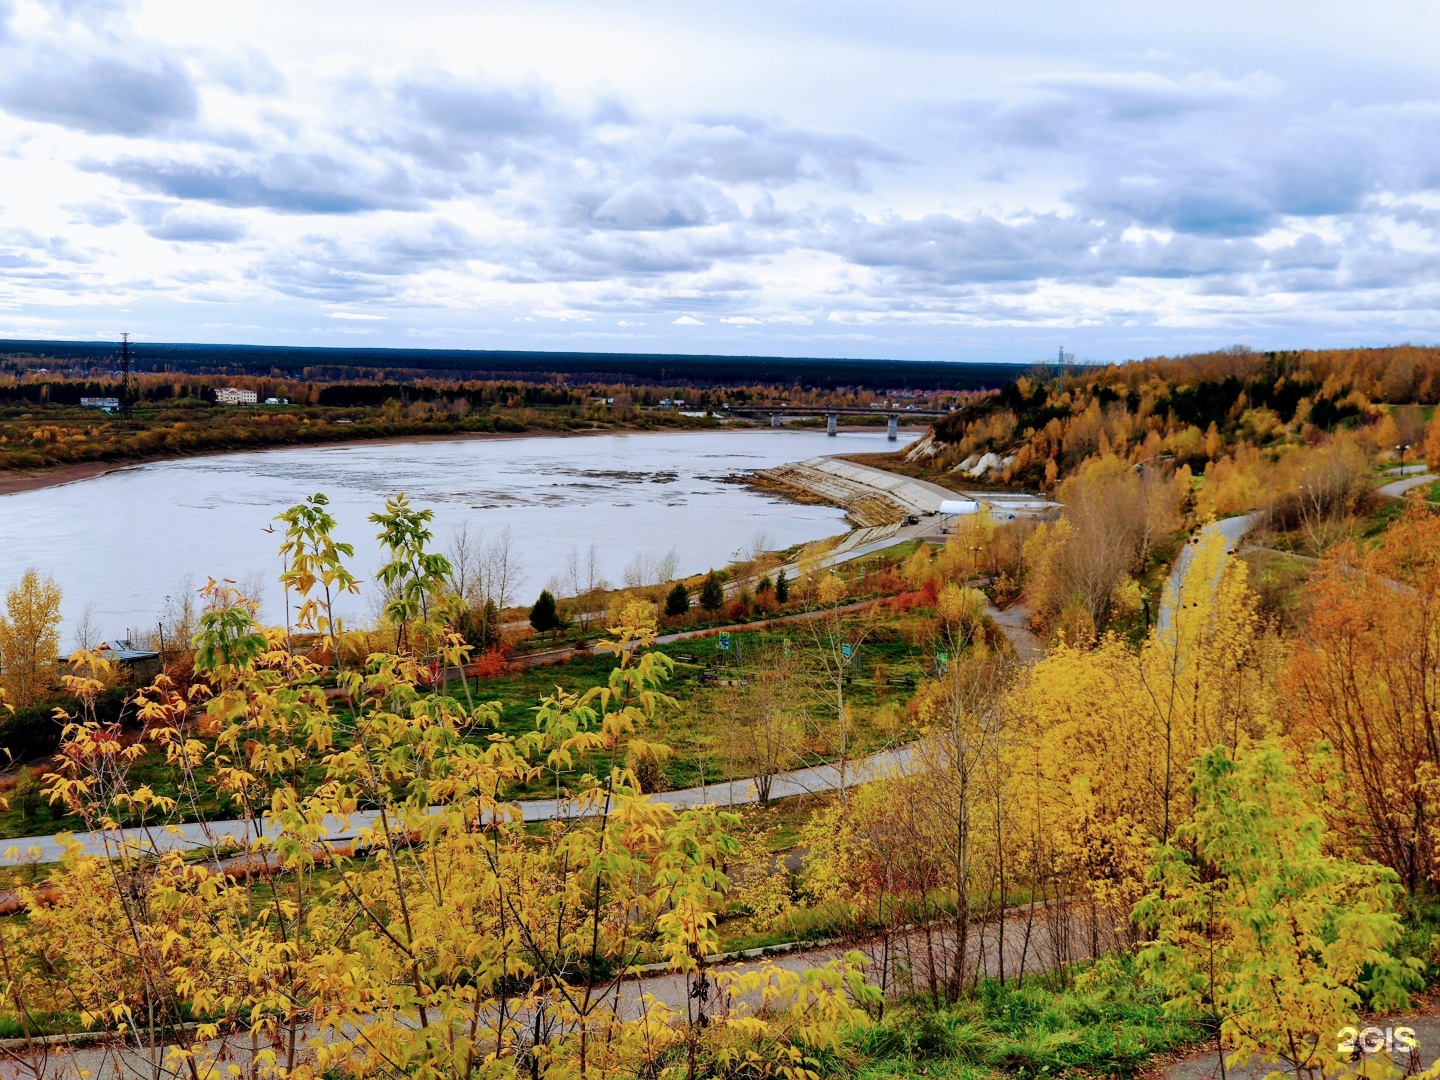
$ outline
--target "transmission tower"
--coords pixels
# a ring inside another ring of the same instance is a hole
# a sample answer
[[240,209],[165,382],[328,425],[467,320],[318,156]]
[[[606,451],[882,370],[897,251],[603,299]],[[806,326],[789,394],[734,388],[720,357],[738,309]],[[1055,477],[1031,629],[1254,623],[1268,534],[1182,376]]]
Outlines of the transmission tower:
[[122,414],[128,419],[130,415],[130,365],[128,332],[122,332],[122,371],[121,404]]

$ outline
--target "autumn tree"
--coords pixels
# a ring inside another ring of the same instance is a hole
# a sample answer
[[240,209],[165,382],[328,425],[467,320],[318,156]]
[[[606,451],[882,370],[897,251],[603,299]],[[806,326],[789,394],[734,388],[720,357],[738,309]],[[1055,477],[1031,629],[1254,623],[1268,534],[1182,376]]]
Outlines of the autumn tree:
[[[414,508],[402,493],[387,499],[384,510],[370,515],[369,521],[381,527],[377,536],[386,558],[375,578],[387,598],[383,616],[396,628],[398,650],[432,662],[454,646],[450,632],[459,612],[448,584],[454,569],[445,556],[431,550],[433,510]],[[455,664],[459,656],[445,656],[445,663]]]
[[1115,456],[1102,456],[1091,459],[1073,476],[1062,483],[1056,495],[1065,508],[1059,521],[1039,525],[1023,545],[1032,608],[1046,623],[1053,623],[1071,606],[1083,609],[1093,626],[1100,627],[1106,622],[1115,591],[1128,577],[1143,570],[1158,539],[1178,528],[1179,485],[1158,463],[1138,468]]
[[921,779],[919,794],[925,804],[927,828],[914,840],[932,847],[948,908],[931,916],[948,922],[948,938],[926,950],[932,992],[949,1001],[958,1000],[973,972],[968,963],[971,953],[972,896],[984,885],[990,887],[1002,908],[1006,902],[1007,871],[1012,879],[1016,869],[1006,866],[1008,817],[1005,767],[1002,758],[1008,736],[1006,698],[1011,668],[1005,657],[980,644],[954,657],[937,679],[927,683],[916,696],[916,712],[925,726],[912,769]]
[[845,583],[835,574],[823,574],[816,585],[816,597],[823,610],[803,624],[809,647],[805,651],[806,667],[799,673],[801,684],[812,699],[812,707],[806,711],[808,737],[812,742],[825,746],[838,771],[840,796],[844,800],[850,779],[854,724],[853,709],[846,699],[846,687],[857,666],[859,649],[875,628],[878,609],[874,607],[858,612],[850,612],[836,606],[846,595]]
[[1324,813],[1334,832],[1398,873],[1408,890],[1417,891],[1434,879],[1440,790],[1440,625],[1440,515],[1415,500],[1372,549],[1344,543],[1329,551],[1307,589],[1309,616],[1296,640],[1286,679],[1295,747],[1305,755],[1322,742],[1335,752],[1320,768],[1339,768],[1350,796],[1325,805]]
[[[61,766],[45,778],[47,795],[105,834],[99,858],[72,844],[43,905],[32,888],[20,890],[31,918],[0,922],[0,994],[23,1005],[22,1030],[36,1056],[46,1052],[34,1021],[42,1012],[74,1012],[137,1060],[166,1062],[156,1075],[214,1076],[221,1053],[304,1080],[327,1076],[611,1078],[658,1075],[811,1076],[847,1026],[864,1025],[874,997],[853,955],[802,973],[771,966],[712,971],[705,958],[718,950],[717,913],[731,887],[723,866],[736,854],[732,816],[710,807],[680,809],[646,799],[630,762],[658,751],[653,732],[674,701],[663,692],[671,661],[654,650],[653,606],[631,603],[602,650],[616,661],[599,686],[557,690],[538,704],[533,729],[517,737],[495,734],[500,704],[457,698],[425,677],[424,651],[381,651],[339,674],[341,696],[326,692],[324,665],[295,650],[287,628],[261,626],[253,603],[228,586],[212,586],[196,643],[197,684],[182,693],[164,678],[135,696],[143,738],[125,741],[92,707],[106,674],[104,657],[80,657],[69,688],[82,706],[67,722]],[[163,839],[182,808],[201,810],[202,769],[242,811],[238,859],[187,862]],[[410,641],[426,641],[427,536],[421,519],[407,516],[393,549],[414,569],[385,574],[392,595],[414,597]],[[512,797],[546,768],[580,767],[553,820],[531,829]],[[176,775],[176,794],[160,796],[138,780],[133,765],[151,749],[164,754]],[[668,1004],[625,977],[647,962],[663,963],[682,988]],[[172,1045],[174,1031],[191,1015],[204,1018],[191,1038]],[[122,818],[139,824],[122,837],[115,827]]]
[[334,539],[335,520],[328,510],[328,496],[318,493],[277,515],[276,520],[283,521],[287,529],[279,551],[286,566],[280,580],[285,589],[287,626],[291,617],[290,605],[292,592],[300,602],[294,616],[297,629],[317,634],[323,651],[332,657],[336,671],[340,670],[343,623],[335,609],[335,603],[340,597],[359,593],[359,581],[348,569],[345,561],[354,557],[353,546]]
[[1433,472],[1440,472],[1440,409],[1437,408],[1425,430],[1423,448],[1424,459],[1429,469]]
[[1057,644],[1020,682],[1010,704],[1016,731],[1009,766],[1036,831],[1029,843],[1049,861],[1042,873],[1093,899],[1098,910],[1128,908],[1142,893],[1152,845],[1169,841],[1194,811],[1190,769],[1197,756],[1217,745],[1231,750],[1273,733],[1276,691],[1273,659],[1257,630],[1253,596],[1247,587],[1245,563],[1225,554],[1223,537],[1211,534],[1197,544],[1177,587],[1169,587],[1158,625],[1138,650],[1113,634],[1103,636],[1092,650]]
[[1310,805],[1276,744],[1261,743],[1237,757],[1221,747],[1203,753],[1193,772],[1194,817],[1177,828],[1174,843],[1159,846],[1154,856],[1153,889],[1135,908],[1135,918],[1154,938],[1139,956],[1149,978],[1168,994],[1168,1007],[1184,1014],[1206,1013],[1219,1021],[1217,1041],[1232,1050],[1227,1065],[1237,1068],[1254,1059],[1284,1067],[1299,1080],[1316,1080],[1333,1059],[1339,1030],[1354,1023],[1362,1005],[1379,1010],[1404,1008],[1408,989],[1420,985],[1418,960],[1404,961],[1393,953],[1404,929],[1396,909],[1402,892],[1393,870],[1333,853],[1322,818]]
[[724,749],[739,774],[751,778],[760,802],[769,803],[774,778],[797,760],[804,727],[802,719],[807,703],[801,682],[801,663],[788,644],[769,640],[748,645],[741,666],[742,684],[718,697],[713,704],[722,721]]
[[19,583],[7,591],[4,616],[0,616],[0,682],[11,705],[24,706],[42,699],[59,681],[58,663],[61,590],[51,577],[42,578],[33,567],[24,573]]

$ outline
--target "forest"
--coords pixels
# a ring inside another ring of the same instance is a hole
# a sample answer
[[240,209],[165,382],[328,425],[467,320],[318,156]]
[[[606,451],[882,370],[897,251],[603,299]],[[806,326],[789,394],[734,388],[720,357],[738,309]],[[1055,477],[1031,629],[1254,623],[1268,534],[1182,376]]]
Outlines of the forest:
[[[128,671],[94,643],[57,662],[61,583],[35,571],[9,589],[0,623],[1,741],[48,724],[55,745],[16,758],[0,823],[18,848],[0,911],[0,1053],[18,1076],[138,1067],[174,1076],[675,1077],[1014,1077],[1151,1075],[1177,1056],[1213,1054],[1256,1075],[1438,1074],[1409,1026],[1439,979],[1440,511],[1436,356],[1405,354],[1229,354],[1021,381],[955,414],[891,466],[970,486],[954,469],[979,450],[1014,457],[996,486],[1037,474],[1062,507],[1051,519],[958,518],[947,533],[831,566],[824,546],[764,552],[680,582],[666,566],[639,566],[623,585],[585,580],[583,558],[530,604],[508,594],[506,538],[436,537],[429,512],[396,495],[370,521],[388,558],[374,581],[357,580],[323,494],[279,516],[286,623],[267,627],[234,582],[212,582],[172,621],[158,676]],[[100,851],[60,837],[58,857],[25,856],[26,838],[110,829]],[[373,623],[342,624],[335,601],[358,591],[379,598]],[[1393,1038],[1363,1035],[1383,1015]]]
[[[784,402],[792,405],[901,407],[900,402],[930,409],[958,408],[984,390],[875,391],[856,386],[830,389],[766,383],[711,385],[703,381],[634,382],[560,377],[454,378],[409,376],[403,371],[347,371],[333,379],[311,369],[292,375],[274,368],[261,375],[201,375],[186,371],[140,371],[127,374],[109,367],[53,369],[33,358],[0,360],[0,471],[32,470],[91,462],[126,462],[235,450],[360,440],[467,435],[690,429],[757,422],[728,410]],[[216,391],[224,387],[252,391],[258,403],[241,407],[217,403]],[[880,416],[848,418],[847,422],[884,423]],[[93,406],[96,399],[113,399],[106,410]]]
[[[402,349],[359,349],[157,343],[132,343],[131,351],[138,370],[207,375],[242,375],[330,381],[357,381],[393,379],[508,380],[654,385],[677,384],[710,388],[756,384],[826,390],[852,386],[870,389],[992,389],[1011,381],[1027,365],[872,359],[799,358],[695,355]],[[120,343],[0,340],[0,355],[14,364],[52,369],[117,368],[120,362]]]

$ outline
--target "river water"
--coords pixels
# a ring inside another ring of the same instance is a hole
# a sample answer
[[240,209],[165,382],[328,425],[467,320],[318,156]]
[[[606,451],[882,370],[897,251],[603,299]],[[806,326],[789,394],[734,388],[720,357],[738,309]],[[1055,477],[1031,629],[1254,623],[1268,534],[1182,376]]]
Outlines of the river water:
[[[601,577],[618,586],[636,555],[656,561],[673,549],[681,575],[723,565],[763,534],[772,549],[844,532],[843,513],[835,508],[791,503],[733,482],[735,474],[827,454],[893,449],[881,432],[828,437],[821,432],[769,430],[444,441],[276,450],[144,464],[60,487],[0,496],[0,589],[9,588],[31,565],[63,586],[63,647],[70,648],[76,623],[85,613],[103,638],[149,634],[168,600],[201,587],[209,577],[234,579],[262,596],[262,617],[275,623],[283,617],[277,533],[268,532],[276,513],[318,491],[329,496],[339,538],[356,546],[351,570],[368,582],[382,561],[368,515],[383,508],[385,496],[403,491],[414,504],[434,509],[436,546],[443,551],[458,526],[492,540],[508,526],[522,570],[513,602],[528,602],[578,554],[582,563],[593,543]],[[373,588],[349,603],[349,617],[367,617],[374,609]]]

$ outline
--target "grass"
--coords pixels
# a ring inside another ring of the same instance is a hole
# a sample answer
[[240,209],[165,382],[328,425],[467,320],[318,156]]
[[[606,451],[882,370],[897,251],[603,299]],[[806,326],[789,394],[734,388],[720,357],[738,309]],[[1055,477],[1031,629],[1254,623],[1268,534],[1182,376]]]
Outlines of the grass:
[[1071,983],[1062,986],[1054,974],[1027,976],[1021,984],[982,981],[971,999],[937,1009],[919,1001],[893,1008],[878,1025],[852,1034],[840,1061],[829,1063],[831,1075],[846,1074],[858,1080],[923,1076],[952,1080],[1004,1076],[1033,1080],[1077,1073],[1121,1077],[1137,1076],[1157,1055],[1196,1043],[1204,1033],[1200,1021],[1164,1015],[1162,996],[1141,981],[1130,958],[1117,953],[1081,969]]
[[[733,688],[706,686],[701,677],[708,667],[722,676],[750,651],[788,638],[799,659],[816,649],[804,622],[790,626],[731,632],[731,651],[721,652],[718,637],[701,637],[657,647],[663,654],[692,657],[694,662],[677,663],[665,691],[680,701],[679,708],[663,709],[653,737],[669,745],[675,753],[663,765],[664,786],[670,790],[724,781],[741,776],[744,767],[732,761],[719,749],[729,720],[728,698]],[[896,678],[912,678],[917,685],[925,670],[919,650],[905,640],[898,620],[886,619],[857,652],[845,693],[852,720],[852,753],[858,757],[909,735],[909,728],[895,728],[893,722],[904,710],[890,708],[884,725],[875,721],[883,708],[903,704],[906,692],[893,689]],[[471,680],[471,693],[476,702],[496,700],[502,703],[497,730],[512,737],[534,729],[537,702],[560,687],[576,691],[603,684],[616,663],[612,655],[578,656],[556,664],[518,670],[482,681]],[[84,823],[41,800],[26,818],[18,805],[0,813],[0,839],[82,830]],[[149,785],[159,796],[178,796],[177,776],[160,752],[152,751],[134,762],[131,783]],[[221,820],[235,816],[239,809],[208,785],[209,767],[196,770],[202,789],[198,807],[182,804],[177,820]],[[510,796],[522,800],[554,794],[554,775],[514,789]],[[303,791],[313,790],[323,779],[323,767],[317,762],[310,765],[300,785]],[[601,765],[599,756],[579,761],[574,778]],[[801,764],[817,761],[825,748],[816,746]],[[452,694],[463,701],[462,689],[452,685]],[[882,681],[875,680],[877,666],[884,671]],[[816,713],[823,712],[823,702],[816,702]]]
[[1303,590],[1316,567],[1313,562],[1274,551],[1252,551],[1241,557],[1249,569],[1249,585],[1257,594],[1259,611],[1275,628],[1292,633],[1303,624],[1305,616]]

